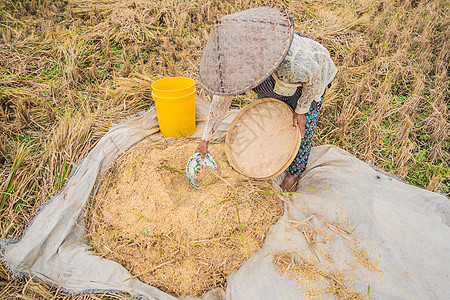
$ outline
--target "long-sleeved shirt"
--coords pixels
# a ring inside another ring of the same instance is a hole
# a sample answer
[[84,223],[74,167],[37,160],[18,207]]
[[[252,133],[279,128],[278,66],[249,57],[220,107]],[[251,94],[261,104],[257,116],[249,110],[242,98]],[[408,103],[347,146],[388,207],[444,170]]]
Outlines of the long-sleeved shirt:
[[[274,72],[278,78],[289,84],[301,84],[293,96],[286,97],[274,93],[274,98],[285,101],[292,106],[292,97],[298,98],[296,102],[295,112],[299,114],[304,114],[308,112],[313,102],[320,103],[320,97],[329,83],[331,83],[337,72],[337,70],[331,58],[327,49],[317,42],[309,38],[295,33],[292,44],[285,59]],[[206,126],[203,134],[202,139],[208,141],[212,139],[217,129],[224,117],[231,104],[232,96],[221,96],[213,95],[212,102]],[[273,78],[269,77],[265,82],[254,88],[255,92],[263,94],[261,88],[264,84],[266,90]],[[288,102],[285,98],[290,98]]]

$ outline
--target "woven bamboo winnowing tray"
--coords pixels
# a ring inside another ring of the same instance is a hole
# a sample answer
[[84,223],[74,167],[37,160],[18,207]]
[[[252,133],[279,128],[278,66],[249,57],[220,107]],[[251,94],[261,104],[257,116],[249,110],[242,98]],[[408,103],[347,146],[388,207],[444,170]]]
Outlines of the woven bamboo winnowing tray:
[[228,130],[225,143],[225,152],[230,165],[239,172],[249,177],[257,179],[268,179],[276,177],[280,174],[288,167],[295,157],[298,151],[301,141],[301,135],[298,126],[293,130],[293,111],[287,104],[279,100],[269,98],[257,100],[243,108],[234,119]]

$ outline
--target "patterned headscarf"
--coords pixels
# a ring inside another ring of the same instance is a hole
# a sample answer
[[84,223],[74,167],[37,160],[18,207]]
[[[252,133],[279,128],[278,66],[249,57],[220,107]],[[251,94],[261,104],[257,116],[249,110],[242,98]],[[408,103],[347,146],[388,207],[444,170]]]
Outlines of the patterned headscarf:
[[290,48],[285,58],[282,63],[278,66],[272,75],[275,80],[275,84],[274,91],[278,94],[285,96],[292,96],[296,91],[298,86],[302,85],[302,80],[304,76],[304,70],[295,66],[301,63],[299,55],[301,48],[301,41],[299,36],[295,34]]

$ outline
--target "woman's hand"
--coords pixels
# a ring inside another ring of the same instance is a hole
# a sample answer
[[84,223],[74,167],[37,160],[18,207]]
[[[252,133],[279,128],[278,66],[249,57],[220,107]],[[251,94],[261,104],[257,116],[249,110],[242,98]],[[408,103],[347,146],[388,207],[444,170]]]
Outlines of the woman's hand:
[[303,138],[305,134],[305,130],[306,120],[305,114],[298,114],[295,112],[294,111],[293,118],[293,126],[294,128],[298,126],[300,129],[302,139]]
[[201,158],[204,159],[205,159],[205,154],[210,152],[208,150],[209,141],[201,140],[201,141],[195,151],[195,153],[200,152],[201,154]]

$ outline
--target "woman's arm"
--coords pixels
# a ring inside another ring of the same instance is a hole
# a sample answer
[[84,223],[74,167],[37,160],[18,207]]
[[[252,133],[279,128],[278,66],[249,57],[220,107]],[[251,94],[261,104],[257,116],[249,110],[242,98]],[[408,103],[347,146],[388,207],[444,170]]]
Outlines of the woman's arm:
[[208,141],[212,139],[218,127],[221,123],[223,119],[231,104],[232,96],[221,96],[213,95],[212,103],[210,109],[207,119],[207,121],[202,138],[202,140]]
[[320,103],[321,90],[320,92],[321,80],[321,72],[318,64],[314,62],[310,66],[309,64],[309,69],[303,72],[308,75],[305,79],[302,86],[302,93],[300,97],[297,102],[297,105],[295,111],[298,114],[303,114],[307,113],[310,109],[311,104],[313,100]]
[[232,96],[221,96],[213,95],[212,103],[210,109],[207,119],[206,126],[203,133],[202,140],[196,150],[196,152],[200,152],[202,155],[203,160],[205,155],[208,151],[209,142],[214,136],[218,127],[221,123],[223,119],[231,104]]

